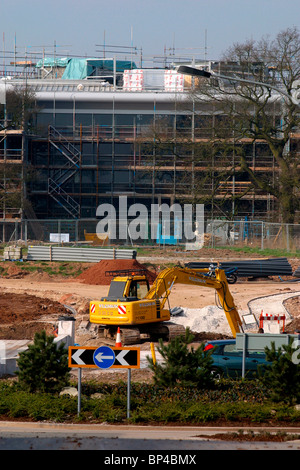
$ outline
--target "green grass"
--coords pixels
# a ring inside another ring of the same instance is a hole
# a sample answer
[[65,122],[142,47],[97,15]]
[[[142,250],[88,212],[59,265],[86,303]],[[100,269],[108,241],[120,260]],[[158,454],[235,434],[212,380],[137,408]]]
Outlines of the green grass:
[[[212,248],[208,246],[203,249],[205,250],[206,248],[218,251],[225,250],[229,250],[235,252],[249,254],[255,254],[262,255],[266,257],[285,257],[292,258],[290,257],[300,258],[300,250],[290,250],[275,248],[266,248],[262,249],[258,246],[230,246],[226,245]],[[149,247],[144,246],[140,247],[133,247],[137,252],[138,256],[154,256],[158,253],[161,253],[162,247],[156,246]],[[175,252],[177,253],[182,251],[183,256],[184,254],[184,250],[182,250],[182,247],[176,246],[167,246],[169,253]],[[201,248],[200,250],[200,256],[201,254]]]
[[[70,262],[51,262],[43,261],[39,262],[27,261],[22,262],[20,261],[14,261],[13,265],[18,267],[20,269],[25,273],[32,273],[37,272],[41,273],[43,272],[47,273],[52,276],[60,275],[66,277],[76,277],[81,274],[83,270],[80,263]],[[8,274],[7,269],[10,265],[12,265],[10,261],[5,261],[0,268],[0,276],[4,277]]]
[[226,249],[235,252],[250,254],[257,254],[265,256],[280,257],[289,257],[289,258],[293,257],[300,258],[300,250],[293,251],[289,251],[282,249],[271,249],[269,248],[261,249],[257,247],[251,247],[247,246],[241,247],[231,247],[225,246],[227,247],[218,247],[214,248],[217,250],[221,250]]

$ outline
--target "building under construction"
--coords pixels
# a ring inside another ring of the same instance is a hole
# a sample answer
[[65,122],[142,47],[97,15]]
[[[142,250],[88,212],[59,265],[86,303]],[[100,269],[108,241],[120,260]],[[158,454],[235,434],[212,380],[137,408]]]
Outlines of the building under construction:
[[[202,158],[196,162],[194,153],[195,143],[209,141],[216,118],[207,104],[193,110],[189,104],[192,79],[179,74],[173,66],[158,68],[138,68],[133,61],[110,59],[44,59],[36,63],[25,63],[22,73],[7,75],[1,86],[0,94],[3,111],[0,150],[0,159],[2,164],[0,217],[4,220],[19,218],[58,219],[95,219],[97,206],[102,203],[113,203],[117,207],[119,195],[127,195],[128,205],[139,202],[149,207],[151,203],[172,203],[185,200],[190,201],[193,190],[205,194],[205,210],[208,217],[224,217],[225,213],[240,218],[267,219],[276,209],[276,202],[270,194],[252,189],[247,175],[241,172],[225,177],[215,192],[214,185],[220,167]],[[274,159],[265,143],[261,141],[245,145],[246,156],[255,172],[263,172],[275,179],[277,169]],[[24,118],[15,121],[8,103],[9,94],[17,91],[23,93],[28,91],[34,110],[24,125]],[[193,186],[198,177],[209,173],[211,177],[203,179],[201,186]],[[291,146],[296,146],[299,139],[291,137]]]

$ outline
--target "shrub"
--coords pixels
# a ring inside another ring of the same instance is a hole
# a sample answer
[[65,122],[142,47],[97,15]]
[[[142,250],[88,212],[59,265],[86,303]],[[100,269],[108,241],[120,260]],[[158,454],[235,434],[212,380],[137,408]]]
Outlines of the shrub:
[[[131,410],[130,422],[141,423],[175,423],[179,424],[224,423],[229,421],[233,423],[255,423],[280,424],[287,423],[299,424],[300,412],[293,407],[285,403],[274,403],[263,397],[265,391],[259,387],[256,382],[251,384],[233,381],[231,387],[229,381],[221,387],[217,384],[216,389],[207,391],[198,389],[194,387],[174,387],[166,388],[151,384],[142,384],[132,383]],[[36,421],[71,422],[101,422],[118,423],[126,421],[126,383],[112,384],[98,383],[98,391],[103,392],[102,398],[93,398],[87,395],[82,396],[80,417],[77,413],[77,398],[65,395],[61,396],[43,393],[30,393],[20,389],[18,382],[13,382],[0,381],[0,413],[1,419],[30,419]],[[85,388],[88,392],[89,384]],[[94,393],[94,383],[92,389]]]
[[195,350],[192,346],[189,350],[188,345],[193,341],[194,337],[190,332],[188,327],[183,335],[172,339],[168,344],[164,344],[160,338],[159,342],[158,351],[164,359],[164,363],[160,364],[154,364],[153,359],[148,357],[149,368],[154,372],[154,380],[155,384],[165,387],[173,386],[179,384],[183,386],[196,386],[202,388],[209,388],[213,387],[214,383],[213,377],[211,371],[212,360],[210,354],[204,353],[204,344],[202,344]]
[[58,392],[65,386],[69,385],[69,377],[68,356],[67,351],[63,344],[57,346],[54,342],[54,336],[47,336],[45,331],[35,334],[34,342],[28,346],[28,349],[20,353],[18,361],[19,370],[17,372],[19,383],[22,388],[32,393],[37,392],[49,393]]
[[300,369],[299,360],[295,361],[295,354],[297,354],[297,349],[294,348],[292,344],[287,345],[283,345],[276,350],[274,341],[271,344],[271,348],[265,347],[266,359],[272,363],[268,366],[264,366],[263,372],[259,371],[259,378],[269,392],[269,395],[272,400],[276,402],[285,402],[291,404],[299,402],[300,398]]

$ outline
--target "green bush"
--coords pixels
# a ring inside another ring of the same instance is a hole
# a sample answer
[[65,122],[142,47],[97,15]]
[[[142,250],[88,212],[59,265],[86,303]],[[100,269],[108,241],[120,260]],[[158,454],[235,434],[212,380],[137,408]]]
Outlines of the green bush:
[[219,418],[219,411],[217,406],[213,405],[213,406],[205,404],[200,407],[198,403],[196,404],[191,404],[185,411],[183,415],[183,421],[186,423],[192,422],[193,423],[205,423],[212,422]]
[[57,346],[54,342],[54,336],[47,336],[45,331],[35,334],[34,340],[33,344],[29,344],[28,349],[20,353],[18,361],[18,369],[17,374],[20,386],[25,390],[31,392],[55,393],[60,391],[61,389],[69,384],[69,380],[68,353],[63,344]]
[[290,404],[299,403],[300,399],[300,367],[298,357],[298,348],[296,348],[291,344],[287,345],[283,345],[277,349],[275,347],[275,343],[271,342],[271,348],[265,347],[266,359],[272,363],[268,366],[264,366],[263,372],[259,370],[259,378],[268,391],[270,398],[275,402],[286,402]]
[[194,337],[190,332],[189,328],[186,328],[185,335],[173,338],[168,344],[164,344],[161,338],[159,341],[158,351],[162,356],[164,360],[163,364],[154,363],[153,359],[148,357],[149,368],[154,372],[154,382],[158,385],[165,387],[173,386],[179,384],[186,387],[195,386],[206,389],[214,387],[214,380],[211,371],[212,362],[211,355],[204,353],[204,344],[202,344],[195,350],[192,346],[189,350],[188,345],[193,341]]
[[[283,403],[275,403],[264,397],[265,391],[257,381],[249,382],[228,381],[217,385],[216,390],[205,390],[194,387],[158,387],[158,385],[131,383],[131,405],[130,422],[135,423],[153,424],[166,423],[187,424],[224,423],[229,421],[233,423],[265,423],[272,424],[292,423],[299,426],[300,420],[300,412],[293,407]],[[63,395],[61,396],[43,393],[30,393],[21,389],[19,382],[12,382],[0,381],[0,415],[2,419],[30,419],[34,421],[72,422],[99,422],[120,423],[127,420],[127,384],[123,382],[116,384],[99,383],[97,391],[94,384],[84,383],[85,394],[82,394],[80,417],[77,416],[77,397]],[[90,393],[96,391],[102,394],[101,398],[92,398]]]

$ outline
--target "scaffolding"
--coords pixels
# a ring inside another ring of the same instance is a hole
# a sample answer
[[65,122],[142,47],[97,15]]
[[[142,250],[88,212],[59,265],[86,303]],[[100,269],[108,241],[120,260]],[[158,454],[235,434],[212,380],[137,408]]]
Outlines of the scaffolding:
[[[80,59],[69,54],[63,59],[59,57],[55,42],[52,53],[46,54],[45,48],[38,53],[32,50],[22,56],[18,51],[6,51],[4,59],[14,58],[10,68],[3,66],[4,83],[11,83],[18,89],[27,84],[46,108],[38,112],[34,131],[25,132],[19,129],[8,130],[5,125],[0,132],[0,165],[9,164],[20,167],[22,177],[18,182],[22,203],[17,214],[15,207],[6,204],[0,215],[4,219],[25,216],[24,208],[28,195],[39,218],[67,216],[71,218],[94,217],[97,206],[102,202],[114,202],[121,195],[127,195],[131,203],[139,201],[173,203],[178,197],[191,196],[191,187],[183,177],[189,174],[191,180],[197,175],[208,171],[208,161],[193,161],[193,151],[188,148],[187,142],[198,143],[207,142],[217,118],[212,110],[188,111],[180,109],[180,101],[185,92],[191,89],[192,81],[178,76],[175,70],[175,64],[194,61],[193,52],[176,57],[174,49],[165,51],[161,57],[164,67],[157,69],[144,68],[145,59],[137,48],[123,50],[130,56],[121,59],[105,57],[109,51],[115,53],[118,46],[109,50],[107,45],[103,58]],[[203,195],[214,194],[209,205],[210,217],[221,216],[223,211],[218,207],[222,200],[226,201],[225,211],[235,214],[235,208],[232,196],[241,197],[241,215],[250,219],[269,217],[276,207],[274,198],[262,191],[253,191],[248,180],[235,176],[222,180],[216,193],[214,176],[220,171],[216,161],[212,178],[202,187]],[[245,158],[254,171],[268,173],[271,179],[276,178],[276,168],[273,156],[266,154],[263,142],[250,145]],[[81,79],[63,78],[68,66],[74,60],[73,64],[84,64],[84,74]],[[153,143],[153,134],[160,126],[162,130],[160,137],[162,141],[172,143],[161,152]],[[30,166],[38,176],[35,181],[24,181],[24,170]],[[215,70],[222,65],[205,59],[197,62],[210,70]],[[1,194],[7,194],[9,190],[7,178],[1,178]],[[211,118],[210,125],[203,123],[206,112]],[[133,58],[138,59],[140,53],[140,68],[136,67]],[[187,151],[181,151],[185,144]],[[9,76],[18,78],[9,80]]]

